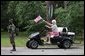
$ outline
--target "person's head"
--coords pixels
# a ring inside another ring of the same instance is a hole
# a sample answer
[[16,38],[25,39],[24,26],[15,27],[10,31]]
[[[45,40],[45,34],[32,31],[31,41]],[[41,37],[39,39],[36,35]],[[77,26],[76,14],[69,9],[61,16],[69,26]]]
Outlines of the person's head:
[[13,23],[13,19],[10,19],[9,22],[11,25]]
[[52,24],[56,24],[56,20],[52,20]]

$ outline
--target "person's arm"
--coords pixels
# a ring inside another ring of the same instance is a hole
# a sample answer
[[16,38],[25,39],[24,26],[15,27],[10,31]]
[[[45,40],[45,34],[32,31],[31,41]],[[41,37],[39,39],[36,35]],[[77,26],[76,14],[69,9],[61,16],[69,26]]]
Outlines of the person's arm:
[[51,29],[51,27],[46,25],[45,26],[50,29]]
[[13,25],[14,29],[15,32],[16,27],[13,23],[14,27]]
[[52,24],[44,20],[43,21],[50,26],[52,26]]

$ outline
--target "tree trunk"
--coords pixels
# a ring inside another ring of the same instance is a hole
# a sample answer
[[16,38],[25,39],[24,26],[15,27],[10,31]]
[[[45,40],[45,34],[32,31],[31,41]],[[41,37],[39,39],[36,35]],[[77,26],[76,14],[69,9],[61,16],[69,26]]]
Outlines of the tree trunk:
[[55,18],[54,15],[55,4],[54,1],[45,1],[47,6],[47,17],[46,17],[48,21],[50,21]]
[[68,5],[69,1],[64,1],[64,7],[66,10],[67,7],[67,3]]

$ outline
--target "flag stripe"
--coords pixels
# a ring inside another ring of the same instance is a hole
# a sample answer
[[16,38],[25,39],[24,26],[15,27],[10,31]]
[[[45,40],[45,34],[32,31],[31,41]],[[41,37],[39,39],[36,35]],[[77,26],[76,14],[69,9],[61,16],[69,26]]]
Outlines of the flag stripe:
[[34,20],[36,23],[42,19],[42,18],[43,17],[39,16],[35,19]]

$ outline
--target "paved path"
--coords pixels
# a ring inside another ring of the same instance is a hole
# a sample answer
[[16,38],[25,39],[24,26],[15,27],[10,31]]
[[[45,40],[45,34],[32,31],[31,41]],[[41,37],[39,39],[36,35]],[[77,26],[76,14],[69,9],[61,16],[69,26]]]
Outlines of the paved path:
[[[84,55],[84,46],[80,46],[76,45],[73,46],[69,49],[61,49],[56,46],[51,45],[47,45],[45,46],[39,46],[39,48],[37,49],[30,49],[26,47],[19,47],[15,48],[18,50],[14,52],[9,51],[11,50],[11,47],[1,47],[1,55]],[[47,47],[48,47],[48,48],[47,49]]]

